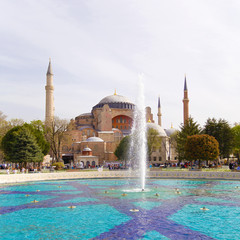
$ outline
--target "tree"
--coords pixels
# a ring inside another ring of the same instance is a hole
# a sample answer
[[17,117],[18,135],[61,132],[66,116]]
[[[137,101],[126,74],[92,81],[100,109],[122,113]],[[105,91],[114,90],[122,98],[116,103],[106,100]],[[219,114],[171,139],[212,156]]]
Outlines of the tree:
[[3,137],[1,145],[5,155],[6,160],[10,162],[19,163],[23,164],[25,167],[27,162],[41,162],[43,159],[43,155],[40,148],[37,143],[34,137],[29,129],[23,126],[16,126],[7,132],[5,136]]
[[15,118],[17,119],[11,119],[9,122],[9,123],[11,127],[12,128],[16,126],[23,126],[25,122],[23,121],[25,120],[21,119]]
[[206,134],[201,134],[203,135],[196,135],[188,136],[187,139],[185,146],[185,155],[186,159],[191,161],[198,160],[199,164],[199,169],[201,166],[201,161],[208,160],[215,160],[218,158],[219,154],[219,145],[217,140],[213,137]]
[[55,117],[54,120],[46,125],[46,133],[45,131],[47,141],[49,142],[53,157],[53,162],[59,162],[61,159],[61,145],[64,140],[67,136],[66,137],[66,133],[68,129],[69,121]]
[[152,152],[156,149],[160,148],[161,147],[162,139],[159,135],[158,131],[152,128],[149,128],[147,132],[147,145],[148,159],[151,159]]
[[125,161],[125,165],[126,167],[127,158],[128,160],[128,155],[130,144],[130,136],[127,136],[125,137],[121,140],[114,153],[116,157],[120,160],[124,160]]
[[[20,119],[13,119],[9,121],[5,120],[7,119],[7,116],[2,113],[4,112],[0,111],[0,145],[1,147],[1,143],[2,139],[9,130],[15,126],[19,125],[23,125],[24,121]],[[0,151],[0,161],[3,160],[4,156],[3,151]]]
[[42,132],[45,133],[45,124],[40,120],[34,120],[30,122],[31,125],[36,129],[37,129]]
[[185,124],[182,124],[180,128],[180,131],[177,132],[176,141],[176,153],[177,151],[179,161],[186,159],[185,154],[185,146],[187,139],[188,136],[196,135],[201,133],[200,125],[195,122],[194,122],[193,118],[189,118],[187,122],[186,120]]
[[16,126],[22,126],[24,123],[25,122],[21,119],[12,119],[9,121],[6,120],[6,115],[4,115],[0,110],[0,143],[1,145],[1,141],[5,134],[11,129]]
[[170,135],[169,138],[169,149],[167,149],[166,145],[165,148],[168,154],[168,160],[171,160],[171,152],[173,149],[177,149],[177,137],[178,131],[176,131]]
[[228,122],[227,121],[223,119],[219,119],[218,121],[214,118],[210,119],[210,117],[205,124],[203,131],[203,133],[215,137],[219,144],[220,157],[222,158],[229,157],[230,154],[232,153],[233,147],[234,136],[230,126]]
[[240,125],[235,125],[232,129],[233,134],[234,138],[233,145],[233,151],[236,156],[237,156],[238,160],[239,163],[240,161]]
[[[150,158],[153,151],[156,149],[161,147],[162,139],[159,135],[158,131],[152,128],[149,128],[147,134],[147,141],[148,157]],[[126,136],[121,140],[114,153],[117,158],[121,160],[124,160],[126,165],[126,162],[129,157],[129,151],[130,149],[132,136]]]
[[48,154],[48,153],[50,149],[50,145],[47,141],[44,134],[45,130],[43,123],[39,120],[37,121],[32,121],[31,124],[28,124],[26,122],[23,126],[29,129],[32,134],[35,138],[35,139],[43,154],[44,155]]
[[[0,144],[1,146],[2,139],[8,130],[8,123],[6,119],[7,116],[2,113],[4,112],[0,111]],[[2,151],[0,151],[0,162],[3,158],[3,156],[4,156]]]

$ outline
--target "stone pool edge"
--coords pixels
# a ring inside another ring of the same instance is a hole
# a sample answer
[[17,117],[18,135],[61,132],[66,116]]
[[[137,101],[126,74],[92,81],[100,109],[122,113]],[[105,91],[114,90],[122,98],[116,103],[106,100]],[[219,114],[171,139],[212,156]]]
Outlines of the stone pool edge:
[[[11,175],[1,174],[0,177],[0,184],[9,183],[15,183],[35,181],[58,180],[76,179],[105,178],[136,178],[140,176],[137,172],[121,171],[105,171],[101,172],[93,171],[87,172],[69,172],[47,173],[41,173],[19,174],[9,174]],[[229,180],[240,180],[240,172],[185,172],[173,171],[169,172],[161,171],[150,171],[146,173],[148,178],[153,178],[184,179],[208,179]]]

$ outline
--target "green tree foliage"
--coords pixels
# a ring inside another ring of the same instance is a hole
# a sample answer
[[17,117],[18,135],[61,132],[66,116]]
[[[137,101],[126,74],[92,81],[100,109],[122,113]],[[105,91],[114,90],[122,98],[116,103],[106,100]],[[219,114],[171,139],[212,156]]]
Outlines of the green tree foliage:
[[168,149],[165,145],[166,152],[167,150],[169,160],[172,160],[170,159],[171,155],[171,149],[177,149],[177,137],[178,133],[176,130],[174,133],[169,136],[169,147]]
[[230,154],[232,153],[234,141],[234,135],[231,128],[229,124],[226,120],[222,119],[217,120],[213,118],[211,119],[209,118],[205,124],[203,131],[203,133],[215,137],[219,144],[220,157],[222,158],[229,157]]
[[30,122],[31,125],[36,129],[37,129],[42,132],[45,133],[45,124],[40,120],[34,120]]
[[199,164],[199,169],[201,166],[201,161],[208,160],[215,160],[218,158],[219,154],[219,145],[217,140],[213,137],[206,134],[201,134],[203,135],[198,135],[188,136],[187,139],[185,146],[185,155],[186,159],[191,161],[198,160]]
[[4,136],[8,131],[14,127],[18,126],[22,126],[24,123],[25,122],[21,119],[12,119],[9,121],[6,120],[7,116],[2,113],[2,111],[0,111],[0,143],[1,145],[1,141]]
[[[9,121],[5,120],[7,119],[7,116],[2,113],[4,112],[0,111],[0,145],[1,147],[1,143],[2,139],[9,130],[15,126],[18,126],[23,125],[24,121],[21,119],[12,119]],[[3,152],[4,151],[0,150],[0,161],[3,160],[4,156]]]
[[147,132],[147,145],[148,159],[150,159],[153,151],[155,151],[157,149],[161,148],[162,139],[159,135],[158,131],[152,128],[149,128]]
[[12,128],[16,126],[23,126],[25,122],[24,121],[23,119],[19,119],[15,118],[17,119],[11,119],[9,122],[9,124],[11,127]]
[[126,167],[126,162],[128,158],[128,153],[130,145],[130,136],[127,136],[125,137],[121,140],[114,153],[116,157],[120,160],[124,160],[125,161],[125,165]]
[[[148,157],[150,157],[155,148],[156,149],[157,149],[161,147],[162,139],[159,135],[158,131],[152,128],[149,128],[147,134],[147,141],[148,153]],[[131,138],[130,136],[126,136],[121,140],[114,153],[116,157],[120,160],[124,160],[126,164],[126,162],[129,156],[128,151],[129,153]]]
[[60,170],[64,168],[64,163],[62,162],[56,162],[51,165],[56,167],[55,168],[56,170]]
[[35,138],[35,139],[43,154],[44,155],[48,154],[50,148],[50,144],[47,141],[45,137],[44,130],[45,129],[44,126],[40,120],[38,121],[32,121],[31,124],[29,124],[25,123],[23,126],[29,129],[32,134]]
[[9,125],[6,119],[6,114],[5,116],[1,110],[0,112],[0,144],[1,142],[1,141],[4,136],[8,130],[8,125]]
[[43,156],[42,152],[30,130],[27,128],[23,126],[17,126],[8,131],[2,140],[2,148],[4,152],[6,160],[10,162],[18,163],[22,163],[25,165],[29,162],[40,162],[43,160]]
[[234,136],[233,147],[234,154],[238,157],[238,163],[240,160],[240,125],[236,125],[232,128],[233,136]]
[[186,123],[181,125],[180,129],[181,130],[177,132],[176,139],[176,149],[178,156],[179,161],[186,159],[185,154],[185,146],[187,139],[188,136],[196,135],[201,133],[201,129],[198,123],[196,122],[194,122],[193,118],[189,118],[187,122],[186,120]]

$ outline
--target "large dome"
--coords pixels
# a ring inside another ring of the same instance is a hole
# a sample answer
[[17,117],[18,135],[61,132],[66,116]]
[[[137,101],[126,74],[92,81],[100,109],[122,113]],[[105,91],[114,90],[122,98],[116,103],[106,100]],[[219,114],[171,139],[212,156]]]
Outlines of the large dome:
[[132,102],[130,100],[123,96],[119,95],[112,95],[108,96],[102,99],[99,103],[100,104],[116,103],[128,103],[132,104]]
[[120,95],[114,94],[115,95],[111,95],[104,98],[96,105],[92,108],[94,109],[97,108],[101,108],[106,104],[108,104],[110,108],[130,109],[134,109],[134,105],[130,100],[125,97]]
[[163,128],[157,124],[155,123],[149,123],[149,122],[146,124],[147,130],[151,128],[156,130],[157,131],[158,131],[160,137],[167,137],[167,136]]

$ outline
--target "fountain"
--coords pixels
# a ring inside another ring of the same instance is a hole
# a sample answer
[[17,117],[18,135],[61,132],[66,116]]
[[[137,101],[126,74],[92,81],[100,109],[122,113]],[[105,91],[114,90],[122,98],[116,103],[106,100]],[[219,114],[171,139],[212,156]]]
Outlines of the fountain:
[[[235,181],[229,181],[210,180],[164,179],[152,178],[147,180],[147,186],[143,193],[139,187],[135,189],[137,183],[136,179],[127,180],[123,179],[78,179],[17,184],[0,186],[0,230],[5,239],[76,239],[76,235],[80,239],[182,239],[240,239],[240,226],[231,223],[239,219],[240,205],[240,199],[235,188],[239,183]],[[127,186],[129,191],[122,192]],[[181,195],[175,193],[181,190]],[[35,189],[41,190],[37,194]],[[63,188],[58,188],[60,183]],[[28,193],[29,197],[24,197]],[[209,182],[210,186],[206,186]]]
[[136,166],[139,168],[141,185],[141,191],[145,191],[146,166],[146,159],[147,155],[146,144],[146,116],[145,107],[144,92],[143,77],[142,73],[139,77],[138,88],[138,92],[134,113],[134,118],[131,136],[131,144],[130,149],[129,156],[131,160],[131,164],[132,166]]

